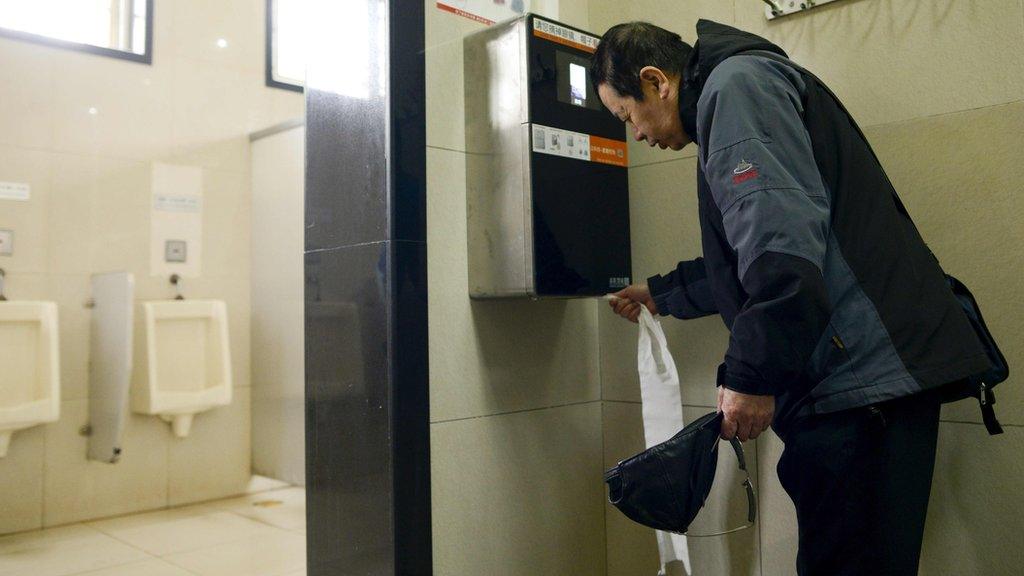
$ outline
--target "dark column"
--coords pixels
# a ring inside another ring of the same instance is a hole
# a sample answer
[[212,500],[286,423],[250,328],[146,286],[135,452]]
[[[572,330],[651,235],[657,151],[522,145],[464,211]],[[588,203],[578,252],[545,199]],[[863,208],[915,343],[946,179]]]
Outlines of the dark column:
[[[432,571],[431,546],[425,207],[425,150],[424,3],[392,0],[363,0],[368,10],[367,45],[339,51],[336,38],[328,42],[330,22],[320,21],[321,38],[309,39],[322,50],[311,59],[307,88],[306,137],[306,434],[308,575],[313,576],[358,575],[429,575]],[[339,89],[328,78],[341,76],[347,85],[368,86],[367,91]],[[313,18],[349,17],[348,12],[323,13]],[[352,78],[358,70],[366,78]]]

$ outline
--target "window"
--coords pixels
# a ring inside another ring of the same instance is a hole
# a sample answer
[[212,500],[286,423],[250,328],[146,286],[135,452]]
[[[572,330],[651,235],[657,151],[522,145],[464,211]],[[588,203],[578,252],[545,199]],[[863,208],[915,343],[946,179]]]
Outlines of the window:
[[151,63],[152,27],[152,0],[0,0],[0,35],[33,42],[147,63]]
[[302,91],[304,85],[306,65],[303,42],[303,21],[304,7],[308,0],[267,0],[267,48],[266,77],[267,85],[298,91]]

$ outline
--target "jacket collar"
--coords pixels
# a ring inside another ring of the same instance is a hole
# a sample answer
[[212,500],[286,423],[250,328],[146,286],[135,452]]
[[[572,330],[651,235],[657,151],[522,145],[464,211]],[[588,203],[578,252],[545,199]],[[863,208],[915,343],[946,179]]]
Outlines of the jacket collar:
[[761,37],[726,25],[701,18],[696,25],[698,39],[693,48],[683,70],[679,100],[681,118],[684,130],[691,140],[698,143],[697,126],[697,104],[707,79],[716,66],[729,57],[741,52],[752,50],[765,50],[789,57],[780,47]]

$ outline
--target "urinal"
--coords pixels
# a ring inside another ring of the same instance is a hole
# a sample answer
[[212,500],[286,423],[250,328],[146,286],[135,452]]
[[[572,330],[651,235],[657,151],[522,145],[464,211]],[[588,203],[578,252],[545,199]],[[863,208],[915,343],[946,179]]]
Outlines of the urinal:
[[50,302],[24,301],[0,301],[0,458],[6,455],[13,432],[40,424],[55,421],[59,418],[60,402],[60,372],[57,304]]
[[185,437],[189,433],[194,415],[212,408],[229,404],[232,398],[232,376],[226,306],[223,301],[207,300],[168,300],[143,303],[145,342],[145,353],[140,355],[143,362],[142,376],[134,381],[131,394],[133,411],[157,416],[170,423],[176,436]]

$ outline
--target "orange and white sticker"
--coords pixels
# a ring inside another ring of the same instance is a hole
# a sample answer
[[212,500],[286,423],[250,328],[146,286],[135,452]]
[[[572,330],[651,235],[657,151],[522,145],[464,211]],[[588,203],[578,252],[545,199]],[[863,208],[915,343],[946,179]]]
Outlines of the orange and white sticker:
[[628,152],[627,143],[624,141],[609,139],[596,136],[590,136],[591,161],[625,167],[628,167]]
[[629,166],[626,142],[536,124],[532,124],[532,148],[534,152],[625,167]]
[[591,53],[595,53],[599,40],[597,37],[584,33],[535,17],[533,23],[533,32],[535,36],[542,38],[564,45]]

